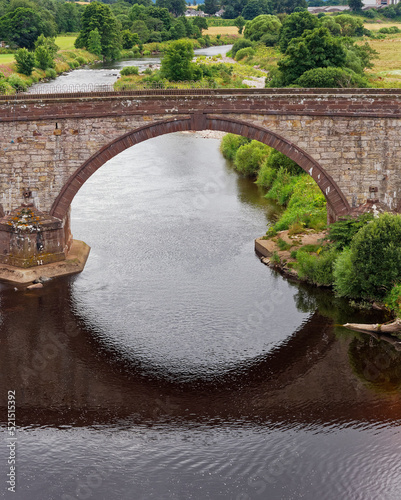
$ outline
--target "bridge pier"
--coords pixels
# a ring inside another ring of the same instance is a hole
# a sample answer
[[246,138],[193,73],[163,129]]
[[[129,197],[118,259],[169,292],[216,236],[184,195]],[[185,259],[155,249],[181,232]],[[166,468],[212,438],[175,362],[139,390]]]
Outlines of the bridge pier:
[[88,246],[82,242],[73,242],[70,226],[70,209],[62,220],[37,210],[33,204],[24,204],[3,217],[0,221],[0,280],[26,284],[41,277],[49,277],[73,274],[83,270],[90,250]]

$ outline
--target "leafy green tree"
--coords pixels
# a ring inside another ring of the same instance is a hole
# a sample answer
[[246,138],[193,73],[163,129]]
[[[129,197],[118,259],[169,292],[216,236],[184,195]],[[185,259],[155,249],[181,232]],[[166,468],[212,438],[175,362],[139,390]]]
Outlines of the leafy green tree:
[[17,71],[19,73],[26,74],[24,75],[30,76],[34,67],[35,63],[35,57],[33,52],[29,52],[26,48],[21,48],[17,50],[14,57],[16,61]]
[[354,16],[347,14],[342,14],[335,17],[335,21],[341,26],[341,35],[346,37],[361,36],[364,34],[363,20]]
[[284,58],[278,62],[278,67],[281,74],[281,83],[285,86],[293,84],[304,72],[314,68],[331,66],[338,67],[343,67],[346,59],[346,54],[340,40],[331,36],[329,31],[325,28],[320,27],[312,31],[306,31],[303,36],[293,39],[289,44]]
[[73,32],[78,32],[81,28],[81,21],[80,23],[81,16],[82,6],[75,3],[69,2],[57,2],[56,9],[55,20],[58,28],[58,32],[62,33]]
[[54,58],[59,48],[56,44],[54,37],[45,37],[42,33],[38,38],[35,43],[35,57],[38,67],[44,70],[50,68],[54,68],[55,64],[54,62]]
[[44,26],[41,17],[34,9],[20,7],[0,18],[0,38],[8,42],[12,42],[23,48],[33,49],[35,42],[39,35],[45,32]]
[[245,23],[245,19],[241,16],[239,16],[234,20],[234,24],[238,29],[238,33],[241,34],[242,34],[242,32],[246,22]]
[[317,27],[319,22],[317,18],[313,15],[308,12],[297,12],[291,14],[284,19],[282,23],[282,27],[280,32],[279,41],[280,49],[283,53],[286,51],[289,44],[292,39],[302,36],[305,30],[312,30]]
[[282,26],[280,20],[276,16],[270,15],[261,15],[250,21],[245,24],[244,37],[252,41],[258,41],[262,39],[265,35],[274,36],[277,42],[279,36],[280,30]]
[[206,14],[213,15],[219,10],[219,4],[218,0],[205,0],[204,3],[204,11]]
[[194,51],[191,42],[187,40],[177,40],[169,46],[161,62],[161,76],[171,81],[180,81],[191,80],[193,76],[194,64],[191,62],[194,56]]
[[144,20],[137,20],[135,21],[134,21],[131,27],[132,31],[138,34],[141,43],[145,43],[149,40],[150,32]]
[[355,12],[361,11],[364,5],[362,0],[348,0],[348,4],[351,10]]
[[327,28],[333,36],[341,36],[341,26],[340,24],[336,22],[336,18],[331,16],[326,16],[320,19],[320,26]]
[[386,213],[381,215],[376,219],[363,227],[353,238],[349,251],[342,254],[336,262],[334,271],[335,289],[339,295],[372,298],[382,298],[401,278],[401,216]]
[[285,13],[290,14],[296,12],[306,11],[308,6],[307,0],[274,0],[273,4],[275,13]]
[[186,4],[185,0],[156,0],[156,6],[159,7],[163,8],[167,8],[169,12],[171,12],[174,16],[178,17],[183,15],[186,9]]
[[241,15],[247,20],[251,20],[261,15],[266,14],[273,14],[273,8],[272,3],[268,0],[249,0],[243,10]]
[[121,34],[122,40],[122,45],[124,49],[131,49],[134,45],[139,43],[140,41],[139,37],[137,33],[133,33],[128,30],[124,30]]
[[235,42],[231,50],[231,54],[234,59],[235,57],[237,52],[242,49],[248,47],[253,47],[254,43],[249,40],[244,38],[241,38]]
[[88,38],[91,31],[98,29],[100,35],[102,52],[101,53],[104,59],[114,59],[118,58],[121,45],[119,29],[117,22],[109,6],[96,1],[86,6],[82,17],[82,28],[75,42],[75,47],[79,48],[88,47]]
[[195,17],[192,22],[193,24],[194,25],[198,27],[201,33],[203,29],[207,30],[208,28],[208,24],[206,18],[202,17]]
[[225,0],[224,3],[225,10],[223,15],[222,17],[226,19],[234,19],[239,16],[242,15],[242,12],[246,5],[248,1],[249,0]]
[[87,46],[87,50],[91,53],[96,55],[100,57],[102,54],[101,37],[98,29],[96,27],[94,30],[90,31],[88,38]]
[[255,177],[260,169],[260,165],[269,154],[272,149],[260,142],[254,140],[249,143],[240,146],[235,155],[234,163],[236,170],[246,176]]

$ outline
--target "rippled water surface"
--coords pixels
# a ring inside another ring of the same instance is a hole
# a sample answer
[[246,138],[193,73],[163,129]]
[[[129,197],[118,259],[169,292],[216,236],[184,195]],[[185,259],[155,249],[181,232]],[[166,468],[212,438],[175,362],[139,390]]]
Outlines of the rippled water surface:
[[[0,291],[1,308],[0,397],[3,436],[0,453],[0,496],[25,500],[92,499],[168,500],[323,499],[399,499],[401,491],[399,460],[401,451],[400,354],[389,344],[364,335],[356,336],[337,326],[346,321],[382,321],[372,313],[359,313],[327,291],[290,283],[259,262],[253,248],[253,239],[263,233],[277,211],[252,182],[239,178],[218,152],[219,141],[194,134],[179,133],[153,139],[132,147],[106,164],[84,185],[72,204],[72,227],[75,238],[84,240],[93,248],[83,274],[50,282],[41,290],[25,292],[4,285]],[[9,389],[17,392],[17,493],[7,493],[6,399]]]

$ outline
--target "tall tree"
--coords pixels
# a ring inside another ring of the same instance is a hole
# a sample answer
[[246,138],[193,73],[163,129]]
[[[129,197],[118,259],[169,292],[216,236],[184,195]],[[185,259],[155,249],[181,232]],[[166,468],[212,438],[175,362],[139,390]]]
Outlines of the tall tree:
[[82,28],[75,42],[75,47],[80,48],[87,47],[90,32],[96,29],[98,30],[101,38],[102,55],[104,59],[115,59],[118,57],[121,46],[120,34],[117,22],[109,6],[96,1],[88,5],[83,12],[82,21]]
[[280,49],[283,52],[285,52],[291,40],[301,36],[305,30],[312,30],[318,26],[319,22],[316,16],[313,15],[308,12],[297,12],[289,15],[283,21],[279,39]]
[[219,10],[219,4],[218,0],[205,0],[204,3],[204,11],[206,14],[213,15]]
[[362,10],[363,6],[364,5],[362,0],[348,0],[348,4],[351,10],[355,12],[360,11]]
[[172,43],[168,48],[161,62],[161,76],[171,81],[178,81],[191,80],[193,76],[193,65],[192,60],[194,56],[194,51],[191,42],[187,40],[178,40]]
[[40,34],[44,33],[44,26],[41,17],[34,9],[19,7],[17,9],[0,18],[0,38],[8,42],[12,42],[23,48],[32,49],[36,40]]
[[156,5],[157,7],[166,8],[175,16],[177,17],[183,15],[185,11],[187,6],[185,0],[156,0]]

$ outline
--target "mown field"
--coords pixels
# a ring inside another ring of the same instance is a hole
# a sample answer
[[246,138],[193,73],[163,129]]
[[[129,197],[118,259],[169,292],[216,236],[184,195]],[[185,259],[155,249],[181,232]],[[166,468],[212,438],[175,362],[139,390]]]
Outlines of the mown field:
[[373,80],[371,82],[375,87],[396,88],[401,88],[401,40],[400,35],[394,35],[396,38],[388,38],[381,40],[369,40],[369,45],[379,53],[378,58],[373,60],[374,66],[371,70],[367,70],[367,73],[372,76]]
[[203,34],[207,34],[211,36],[213,35],[214,36],[219,34],[223,35],[224,34],[233,35],[237,35],[238,33],[238,28],[235,26],[213,26],[202,32]]

